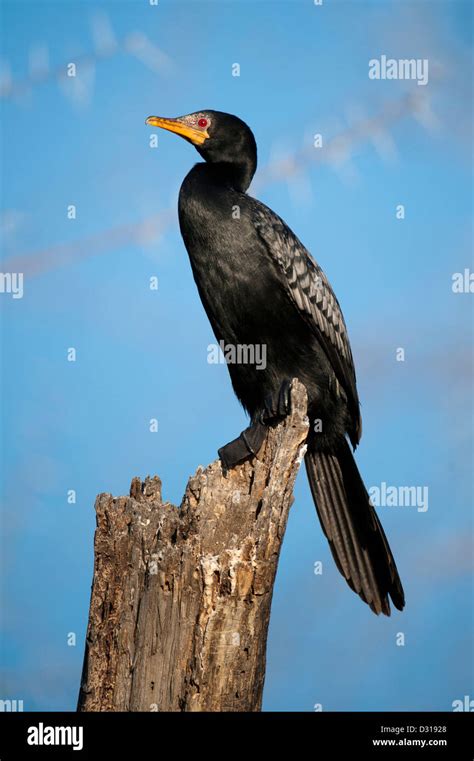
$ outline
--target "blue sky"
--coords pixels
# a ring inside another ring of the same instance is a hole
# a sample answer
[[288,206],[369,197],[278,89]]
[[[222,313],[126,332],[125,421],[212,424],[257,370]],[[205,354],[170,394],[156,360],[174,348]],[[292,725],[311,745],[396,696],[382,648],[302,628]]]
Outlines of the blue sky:
[[[127,494],[132,476],[159,473],[166,498],[179,504],[188,476],[245,426],[245,417],[233,395],[225,366],[207,364],[207,346],[214,339],[197,295],[177,223],[176,203],[180,182],[199,155],[176,136],[160,133],[156,150],[149,147],[149,114],[173,116],[208,108],[239,114],[255,130],[260,164],[252,191],[282,216],[316,257],[333,284],[348,323],[358,376],[365,433],[356,458],[367,484],[429,486],[429,509],[379,508],[407,592],[406,612],[377,619],[346,586],[334,566],[316,517],[303,471],[299,476],[277,577],[270,630],[264,710],[311,710],[319,702],[325,710],[450,710],[453,701],[472,693],[472,293],[452,293],[452,274],[472,267],[472,199],[470,137],[472,130],[472,8],[463,2],[313,2],[178,1],[99,3],[70,1],[49,3],[2,2],[3,95],[1,103],[3,181],[0,196],[3,272],[24,272],[24,298],[0,293],[2,380],[2,697],[24,699],[25,710],[74,710],[79,683],[93,563],[94,500],[97,493]],[[368,60],[381,57],[429,59],[430,79],[425,88],[414,81],[369,80]],[[113,31],[118,47],[106,51],[106,27]],[[77,80],[59,76],[75,60]],[[298,171],[275,170],[293,156]],[[312,148],[314,133],[323,134],[323,149]],[[159,419],[158,434],[148,432],[149,418]],[[46,49],[50,74],[39,75]],[[67,348],[76,348],[77,362],[67,362]],[[77,490],[77,504],[66,502],[69,489]],[[158,292],[148,289],[151,276],[159,277]],[[405,348],[405,362],[394,359],[397,347]],[[66,217],[69,204],[76,205],[76,220]],[[68,646],[67,633],[76,632],[77,646]],[[398,204],[405,206],[405,219],[395,218]],[[323,561],[323,575],[313,574],[317,560]],[[232,63],[240,63],[240,77],[232,77]],[[395,645],[399,632],[405,634],[405,647]]]

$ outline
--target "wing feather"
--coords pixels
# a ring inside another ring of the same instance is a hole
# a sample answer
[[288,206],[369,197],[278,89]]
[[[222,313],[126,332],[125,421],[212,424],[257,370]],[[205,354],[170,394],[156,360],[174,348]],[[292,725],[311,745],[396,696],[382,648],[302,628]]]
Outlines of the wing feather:
[[326,276],[309,252],[280,217],[267,207],[256,200],[250,207],[255,228],[266,246],[268,251],[283,274],[288,294],[314,331],[334,370],[335,375],[346,398],[354,418],[355,426],[353,441],[354,446],[358,443],[361,433],[360,415],[354,364],[347,330],[341,308]]

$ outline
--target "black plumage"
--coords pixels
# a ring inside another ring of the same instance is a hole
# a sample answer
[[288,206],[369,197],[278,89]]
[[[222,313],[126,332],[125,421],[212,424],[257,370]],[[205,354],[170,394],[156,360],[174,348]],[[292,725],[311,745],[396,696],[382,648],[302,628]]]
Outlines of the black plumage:
[[285,392],[294,376],[307,388],[309,421],[319,421],[318,426],[310,426],[305,460],[308,477],[319,518],[338,567],[349,584],[376,613],[390,614],[389,596],[400,611],[404,606],[404,593],[389,545],[358,471],[347,438],[355,449],[362,433],[355,371],[347,330],[338,301],[324,273],[284,221],[270,209],[246,193],[256,169],[257,151],[254,136],[246,124],[237,117],[214,111],[204,111],[173,119],[150,117],[146,122],[180,134],[193,144],[206,162],[194,165],[182,184],[179,199],[179,222],[199,293],[217,340],[229,345],[258,345],[266,347],[266,367],[262,369],[251,363],[227,364],[234,391],[251,418],[251,425],[238,439],[220,450],[221,459],[228,467],[256,450],[262,440],[263,426],[285,411]]

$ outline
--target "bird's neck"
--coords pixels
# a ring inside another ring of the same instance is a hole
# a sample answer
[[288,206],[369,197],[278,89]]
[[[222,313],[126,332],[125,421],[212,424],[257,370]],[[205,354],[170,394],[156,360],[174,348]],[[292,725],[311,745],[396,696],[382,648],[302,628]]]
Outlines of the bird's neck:
[[[233,218],[234,206],[240,204],[240,196],[245,192],[248,182],[240,175],[234,165],[232,173],[228,164],[206,162],[195,164],[182,183],[179,195],[178,209],[181,232],[192,261],[201,255],[206,262],[210,248],[210,239],[222,240],[223,231]],[[201,241],[202,247],[196,247],[196,241]]]
[[208,162],[198,165],[201,177],[214,185],[233,189],[239,192],[246,192],[250,184],[256,169],[256,164],[251,161],[251,159],[242,158],[237,161],[228,162],[224,161],[216,162]]

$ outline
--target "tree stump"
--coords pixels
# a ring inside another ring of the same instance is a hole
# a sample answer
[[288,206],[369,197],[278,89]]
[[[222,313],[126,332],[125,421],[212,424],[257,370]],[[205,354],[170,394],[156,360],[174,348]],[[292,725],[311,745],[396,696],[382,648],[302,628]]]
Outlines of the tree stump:
[[295,379],[291,391],[291,414],[276,426],[270,428],[258,456],[225,473],[218,459],[206,468],[199,467],[189,481],[180,508],[161,500],[161,480],[157,477],[132,480],[129,497],[116,497],[101,493],[96,500],[95,564],[83,669],[78,706],[78,711],[258,711],[261,707],[266,658],[266,645],[273,587],[292,496],[294,482],[304,454],[308,426],[305,388]]

